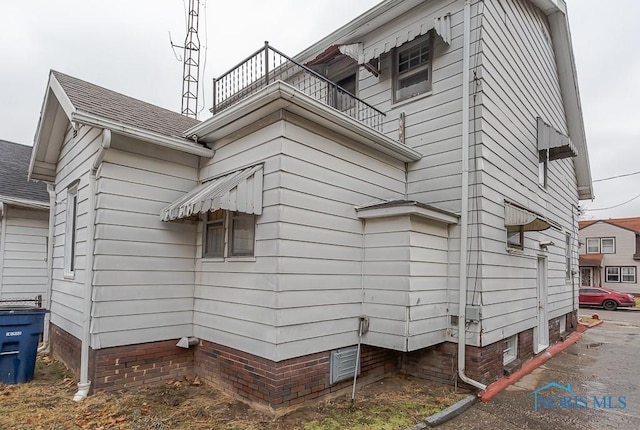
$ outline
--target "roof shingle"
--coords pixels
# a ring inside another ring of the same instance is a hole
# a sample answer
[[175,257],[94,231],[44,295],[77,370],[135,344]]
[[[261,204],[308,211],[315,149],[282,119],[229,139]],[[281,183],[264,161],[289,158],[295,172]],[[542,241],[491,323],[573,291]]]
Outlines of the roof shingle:
[[30,162],[32,147],[2,140],[0,140],[0,196],[4,196],[22,199],[45,202],[49,203],[49,196],[45,183],[28,182],[28,170]]
[[579,221],[579,230],[599,222],[604,222],[610,224],[629,230],[633,231],[640,234],[640,217],[630,217],[628,218],[608,219],[598,220]]
[[141,129],[173,137],[182,138],[182,133],[200,122],[200,121],[110,90],[56,71],[50,71],[60,84],[74,106],[77,110]]

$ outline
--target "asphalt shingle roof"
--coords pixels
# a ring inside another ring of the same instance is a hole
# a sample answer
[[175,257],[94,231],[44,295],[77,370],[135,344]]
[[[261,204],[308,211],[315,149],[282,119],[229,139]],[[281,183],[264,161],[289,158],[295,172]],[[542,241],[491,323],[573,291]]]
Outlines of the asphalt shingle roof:
[[30,162],[32,147],[2,140],[0,140],[0,196],[5,196],[22,199],[39,201],[49,203],[49,196],[45,183],[28,182],[28,170]]
[[182,138],[182,133],[193,126],[197,125],[200,121],[180,114],[101,87],[56,71],[51,72],[60,84],[75,108],[80,111],[92,114],[127,125],[173,137]]

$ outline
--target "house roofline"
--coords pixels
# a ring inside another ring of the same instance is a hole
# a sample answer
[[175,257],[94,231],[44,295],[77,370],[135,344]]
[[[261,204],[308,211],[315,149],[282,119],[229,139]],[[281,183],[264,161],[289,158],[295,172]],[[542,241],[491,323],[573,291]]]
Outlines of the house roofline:
[[49,208],[49,202],[45,202],[37,200],[19,198],[2,195],[0,195],[0,203],[2,203],[13,206],[25,207],[26,208],[41,209],[45,210]]
[[322,125],[338,126],[333,130],[363,145],[393,157],[400,161],[407,162],[418,161],[423,155],[409,147],[386,136],[350,117],[299,91],[290,85],[281,81],[276,81],[231,107],[221,112],[186,131],[183,135],[190,137],[195,136],[201,141],[212,142],[240,129],[253,121],[252,114],[263,117],[274,111],[282,109],[307,118]]

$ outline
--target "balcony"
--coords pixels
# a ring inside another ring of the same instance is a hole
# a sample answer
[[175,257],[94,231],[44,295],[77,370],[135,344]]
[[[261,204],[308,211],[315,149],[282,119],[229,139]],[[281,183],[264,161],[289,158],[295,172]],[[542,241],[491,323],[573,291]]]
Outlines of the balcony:
[[268,85],[279,80],[283,81],[309,96],[353,118],[363,124],[381,133],[385,114],[306,66],[298,63],[265,42],[265,46],[254,53],[238,65],[214,80],[213,91],[213,106],[211,110],[214,115],[234,105]]

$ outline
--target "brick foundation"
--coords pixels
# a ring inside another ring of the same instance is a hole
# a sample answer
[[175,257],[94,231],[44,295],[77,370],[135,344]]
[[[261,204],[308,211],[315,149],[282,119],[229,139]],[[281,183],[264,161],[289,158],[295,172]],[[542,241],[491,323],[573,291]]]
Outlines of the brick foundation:
[[80,367],[81,345],[81,341],[77,338],[53,324],[49,324],[49,340],[51,355],[60,360],[77,376],[79,375]]
[[[329,381],[329,371],[330,351],[321,352],[278,362],[273,361],[207,341],[201,341],[195,353],[195,373],[209,383],[240,397],[244,401],[279,414],[307,402],[321,398],[329,398],[342,394],[351,389],[352,379],[341,381],[331,385]],[[364,385],[380,379],[397,370],[398,352],[367,346],[362,346],[361,357],[361,372],[358,378],[358,384]]]

